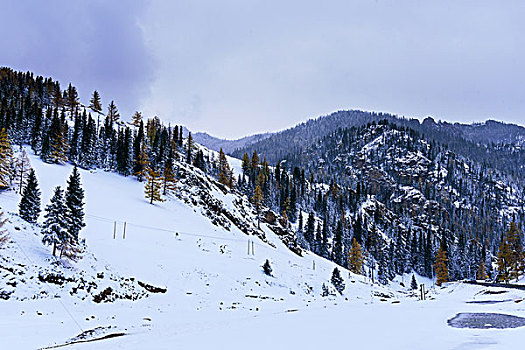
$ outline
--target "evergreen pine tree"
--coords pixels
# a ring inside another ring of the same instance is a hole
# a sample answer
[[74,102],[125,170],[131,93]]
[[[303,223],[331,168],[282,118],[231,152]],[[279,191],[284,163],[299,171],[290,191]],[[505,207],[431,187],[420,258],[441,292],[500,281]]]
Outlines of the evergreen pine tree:
[[332,260],[336,263],[343,266],[343,230],[341,221],[340,220],[337,224],[334,236],[334,238],[332,256]]
[[40,192],[38,188],[38,184],[35,172],[32,168],[29,173],[27,181],[22,194],[21,200],[19,204],[19,214],[21,218],[29,222],[34,223],[36,222],[39,216],[41,210],[40,205],[41,205]]
[[53,163],[59,164],[63,163],[67,161],[67,153],[68,147],[67,140],[64,136],[64,130],[66,127],[58,116],[58,114],[55,110],[46,138],[49,140],[47,142],[49,145],[44,153],[44,146],[42,151],[41,156],[44,160]]
[[138,111],[136,111],[133,115],[131,124],[135,126],[140,126],[140,125],[142,121],[142,113]]
[[332,273],[331,279],[331,283],[333,284],[335,288],[341,295],[344,290],[345,288],[345,283],[343,278],[342,277],[338,268],[336,267],[335,267]]
[[254,150],[251,161],[251,169],[254,173],[254,177],[256,176],[255,172],[258,170],[259,164],[259,157],[256,150]]
[[69,223],[67,216],[68,211],[64,201],[63,190],[58,186],[54,189],[54,194],[49,203],[45,208],[46,214],[44,215],[45,219],[42,231],[43,236],[42,240],[44,244],[53,246],[53,256],[56,256],[57,248],[61,248],[62,245],[66,240],[71,239],[68,232]]
[[63,101],[62,92],[60,86],[61,85],[57,82],[56,81],[52,94],[52,103],[55,108],[56,109],[57,109],[63,105]]
[[188,136],[187,143],[187,155],[186,160],[188,164],[192,164],[192,150],[194,146],[193,145],[193,139],[191,133],[191,131]]
[[272,268],[268,259],[267,258],[263,266],[263,271],[266,275],[271,276],[272,276]]
[[68,221],[68,229],[69,235],[76,244],[79,240],[79,231],[85,226],[84,217],[84,208],[83,210],[84,202],[84,191],[81,186],[80,175],[76,166],[75,166],[67,182],[67,186],[65,194],[65,204],[67,208]]
[[89,108],[95,112],[101,113],[102,111],[101,99],[99,94],[97,90],[95,90],[92,95],[91,99],[90,100]]
[[117,165],[116,170],[121,174],[125,176],[130,175],[131,165],[131,157],[130,153],[131,149],[131,131],[128,127],[124,127],[119,129],[117,142],[116,161]]
[[383,250],[379,255],[378,268],[378,280],[380,283],[384,285],[388,284],[388,270],[386,254]]
[[328,217],[325,215],[323,222],[322,235],[322,241],[320,249],[320,255],[326,258],[329,258],[328,237],[329,235],[328,231],[329,229],[328,221]]
[[314,243],[313,250],[316,254],[320,254],[321,253],[322,241],[322,228],[323,230],[321,223],[318,223],[317,228],[315,232],[315,239]]
[[230,185],[230,167],[226,157],[222,149],[223,148],[220,148],[219,157],[218,171],[219,171],[218,179],[221,184],[228,186]]
[[412,290],[417,290],[418,288],[418,284],[417,282],[414,274],[412,274],[411,284],[410,286]]
[[248,154],[245,152],[242,159],[242,163],[243,175],[249,175],[250,164],[250,160]]
[[254,194],[252,198],[254,205],[255,203],[257,214],[258,222],[258,226],[260,229],[260,209],[261,203],[263,200],[263,194],[260,186],[258,185],[257,185],[254,191]]
[[34,154],[38,154],[41,148],[42,138],[42,127],[43,121],[42,108],[38,108],[35,114],[33,122],[31,126],[31,130],[30,143],[32,150],[36,153]]
[[163,176],[163,194],[165,195],[169,192],[175,192],[176,190],[176,185],[177,181],[173,167],[174,167],[173,162],[173,152],[170,150],[168,158],[164,167]]
[[313,212],[310,212],[307,221],[304,235],[305,239],[308,243],[308,244],[311,250],[312,248],[313,250],[314,242],[315,220]]
[[106,118],[110,121],[110,125],[112,125],[118,121],[120,117],[120,115],[116,106],[113,100],[112,100],[108,106],[108,110]]
[[79,103],[78,93],[75,86],[74,87],[70,82],[67,91],[66,89],[67,95],[66,101],[66,106],[72,117],[75,113],[76,114]]
[[[72,135],[69,147],[69,160],[76,164],[78,161],[78,156],[80,149],[80,142],[82,123],[82,116],[77,113],[74,118],[74,122],[73,135]],[[84,112],[85,114],[85,109]]]

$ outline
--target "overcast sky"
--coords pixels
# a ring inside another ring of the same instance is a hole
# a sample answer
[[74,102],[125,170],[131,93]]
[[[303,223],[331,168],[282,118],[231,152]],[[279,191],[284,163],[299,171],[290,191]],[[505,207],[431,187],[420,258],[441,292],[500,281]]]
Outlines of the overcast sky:
[[149,116],[157,115],[164,120],[186,125],[192,130],[204,130],[216,136],[232,138],[254,133],[283,129],[310,118],[342,109],[360,109],[391,112],[401,115],[423,118],[430,114],[436,119],[467,122],[494,119],[525,125],[525,1],[366,1],[362,0],[320,1],[223,0],[219,1],[107,1],[95,0],[61,1],[13,1],[2,1],[0,65],[26,70],[59,79],[65,88],[70,81],[78,87],[82,101],[87,102],[92,91],[98,89],[106,106],[113,98],[123,117],[127,118],[137,109]]

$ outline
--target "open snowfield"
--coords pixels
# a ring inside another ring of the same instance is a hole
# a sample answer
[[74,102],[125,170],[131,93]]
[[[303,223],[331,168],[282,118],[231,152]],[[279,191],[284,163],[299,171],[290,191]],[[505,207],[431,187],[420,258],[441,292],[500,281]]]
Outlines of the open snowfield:
[[[83,300],[49,283],[47,294],[60,296],[29,300],[0,300],[0,349],[35,349],[64,344],[82,332],[102,327],[94,333],[100,336],[116,335],[109,339],[73,344],[66,347],[83,349],[315,349],[332,347],[366,349],[522,349],[525,337],[525,327],[510,329],[480,329],[454,328],[446,323],[458,313],[501,313],[525,317],[525,292],[455,283],[433,289],[430,281],[419,278],[419,282],[425,282],[429,291],[428,300],[421,301],[396,281],[385,287],[370,284],[364,277],[342,273],[347,287],[342,296],[321,297],[323,283],[328,285],[334,264],[311,254],[300,257],[289,251],[269,229],[265,229],[268,240],[276,244],[274,248],[255,237],[246,235],[232,225],[231,232],[216,226],[197,209],[175,199],[151,206],[143,197],[143,184],[133,179],[102,171],[90,172],[80,170],[86,195],[86,227],[80,234],[87,240],[88,252],[85,258],[77,263],[66,263],[74,274],[83,271],[114,273],[168,289],[166,293],[153,293],[136,301],[124,300],[97,304],[89,298]],[[11,253],[28,263],[43,265],[52,263],[50,248],[42,246],[38,234],[13,214],[7,227],[14,242],[9,249],[0,250],[0,255]],[[57,184],[64,186],[72,166],[48,165],[32,155],[31,162],[37,173],[44,208]],[[9,213],[16,214],[19,197],[14,191],[0,193],[0,208]],[[274,277],[264,276],[261,266],[267,258],[271,263]],[[232,194],[213,193],[226,203],[234,198]],[[254,242],[254,254],[248,254],[249,240]],[[16,289],[19,297],[32,292]],[[403,280],[408,286],[410,274]],[[126,221],[126,238],[122,238]]]

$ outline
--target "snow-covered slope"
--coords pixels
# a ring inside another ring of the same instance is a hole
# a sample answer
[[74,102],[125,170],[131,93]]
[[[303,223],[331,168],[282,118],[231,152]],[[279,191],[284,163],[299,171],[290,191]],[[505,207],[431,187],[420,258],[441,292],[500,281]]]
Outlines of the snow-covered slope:
[[[478,286],[453,285],[442,290],[433,288],[431,281],[418,277],[419,282],[426,283],[429,301],[418,301],[415,293],[404,287],[410,276],[399,278],[387,287],[372,284],[366,278],[343,271],[346,288],[339,296],[329,282],[335,264],[308,253],[296,254],[263,222],[258,234],[248,200],[223,190],[197,170],[181,166],[180,194],[159,204],[151,205],[143,198],[143,184],[134,179],[100,171],[80,171],[86,194],[86,227],[80,234],[86,239],[88,250],[80,262],[56,262],[48,248],[41,245],[38,227],[23,222],[16,214],[19,197],[14,191],[0,192],[0,207],[9,214],[7,228],[13,241],[0,251],[2,266],[10,268],[16,267],[20,274],[0,269],[2,280],[0,289],[12,291],[8,300],[0,300],[0,340],[10,348],[31,349],[77,342],[77,348],[180,349],[211,347],[220,349],[315,348],[324,345],[348,345],[350,336],[356,346],[407,348],[440,348],[469,342],[474,333],[460,333],[445,324],[458,311],[477,309],[480,305],[463,303],[483,288]],[[45,206],[55,185],[64,185],[72,166],[48,165],[32,155],[31,162],[36,171]],[[96,292],[71,294],[74,283],[29,282],[37,278],[41,271],[53,271],[75,279],[81,276],[97,284]],[[109,286],[123,293],[136,293],[137,301],[119,297],[111,302],[96,303],[92,297]],[[506,345],[524,332],[519,330],[509,334],[497,330],[489,338]],[[525,297],[518,291],[507,297],[506,310],[519,315],[524,313],[514,301]],[[265,276],[261,267],[267,258],[271,264],[274,276]],[[427,344],[433,331],[449,337]],[[150,293],[144,285],[167,289],[164,293]],[[207,188],[208,199],[201,199],[199,185]],[[323,284],[329,286],[331,295],[323,297]],[[17,286],[8,285],[6,278],[18,280]],[[486,306],[487,311],[503,307],[495,304]],[[242,224],[235,224],[229,217],[236,217]],[[223,208],[216,212],[209,210],[213,207]]]
[[[29,309],[34,309],[30,316],[36,328],[42,323],[64,322],[71,326],[68,331],[51,329],[28,339],[20,339],[8,330],[21,324],[12,320],[13,314],[2,314],[1,324],[11,324],[2,331],[9,341],[34,347],[63,342],[79,332],[72,319],[79,323],[83,330],[109,325],[127,333],[143,332],[147,329],[157,327],[164,332],[171,332],[171,319],[203,321],[209,316],[202,316],[201,312],[212,313],[217,320],[274,313],[304,308],[312,303],[329,303],[342,297],[321,298],[323,283],[330,285],[329,281],[334,264],[315,255],[304,253],[302,257],[292,252],[265,223],[261,224],[263,235],[255,233],[255,221],[251,218],[254,235],[248,235],[233,223],[221,223],[220,216],[209,212],[209,208],[199,200],[197,188],[183,178],[178,186],[185,188],[176,197],[151,206],[143,197],[143,183],[111,173],[81,170],[82,181],[86,194],[86,216],[87,226],[80,234],[86,239],[88,251],[80,262],[54,262],[49,249],[41,244],[38,227],[23,222],[16,214],[19,197],[14,191],[2,192],[0,196],[0,207],[9,213],[8,229],[13,242],[0,251],[1,258],[12,264],[34,265],[34,270],[25,270],[23,278],[37,279],[40,270],[58,271],[66,277],[84,275],[97,282],[97,273],[115,274],[117,280],[132,279],[129,289],[142,297],[138,301],[118,300],[109,305],[94,303],[92,295],[81,297],[71,295],[72,284],[66,282],[64,286],[39,283],[29,289],[23,282],[16,287],[0,285],[12,294],[9,300],[1,302],[4,309],[6,305],[20,318],[27,317]],[[44,163],[32,155],[31,162],[36,171],[42,193],[43,206],[47,203],[56,185],[63,185],[72,169],[70,165],[57,166]],[[242,215],[235,204],[248,200],[218,189],[209,181],[209,195],[216,205],[222,206],[234,216]],[[347,283],[352,285],[351,298],[361,296],[369,298],[372,291],[388,293],[384,288],[364,283],[364,277],[344,274]],[[153,294],[136,285],[138,281],[167,289],[166,293]],[[261,267],[267,258],[271,262],[273,277],[265,276]],[[31,299],[42,291],[47,293],[31,303],[19,303],[18,299]],[[194,169],[187,170],[203,182],[208,181],[205,175]],[[246,213],[242,222],[249,222],[252,213]],[[160,322],[144,321],[144,317],[155,319],[162,318]],[[56,308],[57,300],[65,304],[65,308]],[[100,283],[97,293],[107,287],[105,283]],[[121,319],[121,309],[130,314]]]

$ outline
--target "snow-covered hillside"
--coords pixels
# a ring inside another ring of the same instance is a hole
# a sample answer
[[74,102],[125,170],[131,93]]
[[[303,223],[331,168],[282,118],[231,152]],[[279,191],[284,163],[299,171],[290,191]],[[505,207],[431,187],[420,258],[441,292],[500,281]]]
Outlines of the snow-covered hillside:
[[[50,250],[41,244],[39,228],[26,223],[16,215],[19,196],[14,191],[2,192],[0,196],[0,206],[10,214],[7,227],[13,242],[0,251],[4,264],[16,265],[22,276],[15,287],[2,283],[1,288],[10,293],[10,298],[2,302],[23,324],[26,317],[33,317],[36,327],[41,323],[64,322],[65,326],[56,331],[50,330],[26,340],[10,330],[5,335],[11,342],[28,345],[29,348],[63,342],[80,331],[72,319],[79,323],[83,330],[110,325],[128,333],[144,332],[155,325],[167,331],[171,326],[171,317],[178,317],[182,320],[205,320],[208,316],[201,316],[201,312],[213,313],[218,320],[288,311],[303,308],[322,299],[328,304],[342,297],[321,298],[322,284],[328,285],[334,264],[309,253],[301,257],[289,250],[273,232],[261,224],[264,234],[262,238],[247,235],[234,225],[214,225],[212,217],[206,215],[198,203],[171,198],[161,204],[151,205],[143,198],[143,183],[111,173],[81,171],[82,180],[86,193],[86,226],[81,235],[86,239],[88,250],[84,258],[77,263],[67,261],[55,263]],[[108,275],[114,274],[117,281],[131,279],[128,293],[135,293],[141,300],[133,301],[118,300],[110,304],[97,304],[86,294],[72,295],[71,290],[77,284],[66,282],[62,285],[40,281],[30,284],[26,280],[37,280],[42,270],[54,271],[64,277],[84,275],[88,281],[98,282],[97,274],[104,273],[108,283],[100,282],[95,295],[110,285]],[[31,162],[36,171],[43,196],[43,204],[47,203],[56,185],[63,185],[72,167],[45,164],[32,155]],[[383,288],[373,287],[363,282],[363,277],[345,275],[347,282],[355,286],[352,293],[369,297],[373,290],[385,292]],[[212,189],[211,196],[235,213],[233,203],[244,199]],[[147,293],[138,282],[168,289],[166,293]],[[264,275],[261,267],[267,258],[271,262],[273,277]],[[4,282],[18,273],[2,270]],[[9,323],[13,315],[4,313],[2,323]],[[21,323],[13,322],[9,326],[18,327]],[[165,318],[166,323],[156,321],[160,317]],[[39,298],[21,303],[18,300]],[[67,306],[58,308],[57,301]],[[124,239],[124,223],[126,223],[126,234]],[[155,321],[144,321],[144,317]],[[185,193],[193,193],[189,188]]]
[[[8,213],[7,229],[13,241],[0,251],[2,280],[0,287],[10,297],[0,301],[0,336],[2,348],[35,349],[70,343],[79,348],[180,349],[212,347],[220,349],[317,348],[324,346],[346,346],[351,343],[361,348],[451,348],[479,344],[492,345],[503,348],[525,334],[523,330],[456,330],[445,323],[458,312],[503,310],[516,315],[524,315],[520,301],[525,298],[525,293],[518,291],[501,294],[483,294],[484,287],[456,284],[440,289],[433,288],[431,281],[418,277],[418,282],[426,284],[427,300],[419,302],[417,294],[408,289],[411,276],[398,277],[388,286],[373,284],[365,278],[342,270],[346,288],[340,296],[329,282],[335,264],[310,253],[295,254],[265,222],[261,223],[262,234],[256,232],[252,213],[239,211],[251,209],[247,199],[223,191],[200,171],[187,167],[183,172],[178,196],[152,206],[143,197],[143,184],[133,179],[101,171],[80,171],[86,195],[86,228],[80,233],[87,243],[87,251],[80,262],[56,261],[51,255],[51,250],[41,244],[39,228],[26,223],[16,215],[19,197],[13,190],[0,193],[0,208]],[[55,186],[64,184],[72,169],[70,165],[50,165],[31,155],[31,162],[37,174],[45,206]],[[192,180],[208,187],[208,199],[200,200],[198,187]],[[229,216],[238,218],[252,234],[248,235],[234,222],[227,223]],[[114,299],[94,300],[110,286]],[[267,258],[270,262],[273,276],[265,275],[261,267]],[[64,276],[65,280],[58,284],[44,277],[52,274]],[[490,304],[465,303],[471,300],[504,301]],[[210,201],[222,210],[210,212]],[[328,287],[328,296],[323,296],[323,283]],[[92,285],[91,291],[78,287]],[[439,332],[439,339],[428,343]]]

